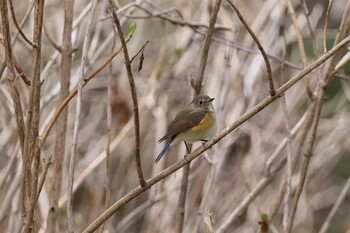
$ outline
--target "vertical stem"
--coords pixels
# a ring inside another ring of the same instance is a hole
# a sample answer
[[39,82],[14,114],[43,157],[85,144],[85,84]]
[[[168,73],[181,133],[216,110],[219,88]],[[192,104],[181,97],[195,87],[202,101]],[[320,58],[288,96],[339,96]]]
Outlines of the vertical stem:
[[[284,205],[283,210],[283,218],[282,222],[283,228],[285,231],[287,227],[290,205],[291,199],[291,189],[293,168],[292,163],[292,143],[291,128],[289,124],[288,116],[289,116],[287,108],[286,98],[283,94],[280,101],[285,121],[285,128],[287,135],[287,157],[286,176],[285,182],[281,182],[286,184],[285,185]],[[281,79],[283,83],[285,82],[284,73],[284,68],[286,53],[287,43],[284,28],[282,33],[283,45],[283,51],[281,69]]]
[[[105,163],[106,167],[105,172],[105,209],[109,209],[108,208],[110,204],[110,197],[111,193],[110,188],[110,166],[111,142],[111,138],[112,116],[112,81],[113,67],[111,62],[109,65],[108,81],[107,90],[107,106],[106,104],[107,112],[107,136],[106,155],[106,159]],[[111,49],[112,53],[115,48],[115,40],[113,40],[113,45]],[[103,232],[104,224],[103,224],[100,229],[100,233],[102,233]]]
[[88,50],[91,40],[92,33],[93,21],[97,8],[98,0],[94,0],[92,7],[92,13],[91,18],[88,25],[84,39],[82,57],[79,75],[79,80],[77,94],[77,100],[75,120],[74,126],[72,147],[71,148],[71,153],[69,162],[68,181],[67,197],[68,197],[67,211],[68,225],[68,233],[74,233],[74,227],[73,204],[73,188],[74,178],[75,158],[77,150],[78,138],[79,131],[81,110],[82,102],[82,90],[84,83],[84,76]]
[[[303,66],[303,68],[306,68],[308,64],[307,63],[307,58],[304,46],[303,38],[302,36],[300,27],[299,27],[295,13],[295,11],[291,0],[286,0],[287,5],[288,7],[288,11],[292,20],[294,28],[296,33],[299,50],[300,55]],[[311,90],[309,77],[308,75],[304,78],[306,90],[308,95],[311,100],[313,96],[313,94]]]
[[32,231],[34,227],[33,216],[34,218],[34,212],[37,201],[37,190],[39,174],[39,167],[41,147],[40,144],[40,139],[38,138],[37,137],[33,161],[33,167],[31,175],[31,180],[32,178],[31,185],[31,197],[30,195],[28,214],[24,228],[22,232],[24,233],[28,233]]
[[196,79],[194,84],[195,94],[198,95],[201,93],[203,78],[205,70],[207,60],[208,60],[209,49],[211,44],[211,40],[213,36],[215,28],[215,24],[220,7],[221,3],[221,0],[216,0],[215,2],[214,9],[211,16],[207,33],[205,39],[204,47],[203,47],[199,68],[199,70],[197,74]]
[[22,171],[21,186],[21,213],[25,221],[28,208],[27,203],[27,199],[30,195],[30,168],[32,155],[33,155],[37,137],[38,137],[38,133],[40,117],[40,85],[41,87],[40,78],[41,50],[42,29],[42,25],[44,10],[44,0],[36,0],[34,6],[34,31],[33,42],[37,45],[33,47],[33,55],[32,74],[32,78],[27,115],[25,133],[25,137],[23,159]]
[[185,215],[186,199],[187,192],[188,188],[188,183],[190,171],[190,165],[188,164],[183,167],[183,172],[182,181],[181,185],[180,192],[177,209],[176,232],[178,233],[182,233],[183,231],[184,219]]
[[[66,133],[68,113],[68,107],[62,111],[60,116],[57,121],[56,132],[56,138],[54,152],[55,163],[54,164],[53,178],[50,193],[50,208],[47,227],[47,232],[53,233],[59,231],[58,216],[58,202],[60,195],[60,189],[62,181],[62,166],[65,154],[66,137]],[[68,96],[69,92],[70,78],[71,74],[72,58],[72,44],[71,40],[72,34],[72,27],[74,7],[74,0],[64,0],[64,23],[61,53],[61,66],[60,83],[61,89],[59,95],[59,100],[57,108],[62,101]]]
[[131,64],[126,44],[122,30],[120,22],[116,13],[116,9],[112,0],[109,0],[109,5],[113,18],[114,22],[116,26],[121,43],[123,48],[125,64],[126,69],[130,88],[132,97],[133,105],[134,118],[135,132],[135,160],[137,172],[139,180],[141,187],[146,187],[146,181],[143,174],[141,161],[140,154],[140,124],[139,117],[138,104],[136,88],[133,75],[131,69]]
[[[202,84],[207,61],[208,59],[209,49],[211,45],[211,41],[215,30],[215,24],[220,7],[221,3],[221,0],[216,0],[215,2],[214,9],[211,15],[208,30],[205,37],[204,47],[203,48],[198,72],[196,78],[192,84],[196,95],[200,95],[202,88]],[[183,175],[179,198],[178,209],[177,228],[177,232],[182,232],[183,224],[184,222],[186,197],[188,186],[188,180],[190,168],[190,162],[184,166],[183,171]]]
[[326,43],[327,39],[327,35],[328,23],[330,10],[333,2],[333,0],[328,0],[328,5],[326,13],[325,21],[324,25],[323,40],[323,52],[326,53],[327,51],[327,45]]
[[0,1],[1,21],[3,33],[3,38],[2,42],[5,49],[6,62],[9,72],[8,80],[10,81],[11,89],[11,94],[13,101],[16,119],[17,127],[18,134],[22,153],[23,156],[24,144],[24,128],[25,128],[22,108],[20,100],[20,96],[18,91],[17,84],[15,77],[15,73],[13,59],[11,42],[11,38],[8,18],[7,11],[7,1],[5,0]]

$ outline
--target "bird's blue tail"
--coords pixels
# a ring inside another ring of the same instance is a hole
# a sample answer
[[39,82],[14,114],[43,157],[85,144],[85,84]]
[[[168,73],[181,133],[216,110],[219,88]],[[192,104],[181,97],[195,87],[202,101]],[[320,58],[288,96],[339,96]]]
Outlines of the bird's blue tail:
[[173,135],[168,141],[158,156],[155,161],[155,163],[158,163],[159,161],[163,156],[170,146],[171,144],[174,140],[176,136],[177,135]]

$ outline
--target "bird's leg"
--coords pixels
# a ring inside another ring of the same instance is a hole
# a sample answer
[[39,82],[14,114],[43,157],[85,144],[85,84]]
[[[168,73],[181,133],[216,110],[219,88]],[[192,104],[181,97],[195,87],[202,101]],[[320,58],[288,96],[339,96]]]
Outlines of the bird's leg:
[[201,139],[200,141],[202,142],[202,146],[205,146],[205,143],[209,141],[205,139]]
[[186,152],[187,152],[184,157],[184,158],[187,162],[187,158],[190,152],[190,150],[188,145],[184,140],[184,143],[186,147]]

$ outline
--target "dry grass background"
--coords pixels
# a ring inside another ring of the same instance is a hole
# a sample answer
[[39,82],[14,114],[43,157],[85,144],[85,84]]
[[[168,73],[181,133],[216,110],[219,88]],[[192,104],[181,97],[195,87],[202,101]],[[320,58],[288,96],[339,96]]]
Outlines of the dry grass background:
[[[264,232],[258,223],[263,213],[267,213],[269,220],[269,232],[286,232],[288,219],[296,195],[305,154],[311,138],[311,131],[303,123],[311,111],[312,103],[301,80],[275,101],[242,125],[191,163],[184,215],[183,229],[176,230],[179,215],[178,202],[183,172],[179,169],[120,208],[103,226],[104,232],[220,232],[228,221],[226,232]],[[131,22],[137,22],[137,29],[127,46],[131,57],[149,40],[144,55],[143,69],[138,73],[138,57],[132,64],[139,105],[141,140],[140,153],[144,175],[147,180],[184,157],[185,151],[183,144],[173,147],[157,165],[154,160],[162,147],[157,142],[165,132],[167,123],[191,101],[194,92],[190,82],[196,76],[214,1],[150,1],[118,1],[118,15],[126,36]],[[83,88],[77,149],[75,158],[73,211],[74,231],[81,232],[110,206],[139,185],[135,164],[133,106],[122,52]],[[291,232],[321,232],[323,224],[329,224],[328,232],[345,232],[350,230],[349,193],[350,133],[350,86],[348,76],[349,66],[345,66],[333,79],[326,91],[306,180],[299,202]],[[205,71],[202,92],[213,97],[220,131],[270,94],[264,60],[251,37],[227,2],[222,1]],[[270,57],[273,78],[276,89],[281,86],[302,70],[301,56],[297,44],[297,35],[287,10],[287,1],[271,0],[259,1],[251,0],[234,2]],[[67,129],[62,143],[56,141],[62,127],[52,129],[42,149],[39,170],[39,182],[43,177],[43,172],[50,155],[54,157],[34,212],[34,227],[27,232],[64,232],[68,231],[67,210],[68,168],[71,155],[77,103],[76,97],[69,102]],[[2,71],[0,87],[1,106],[0,111],[0,226],[1,232],[21,232],[23,225],[21,216],[20,193],[22,169],[22,152],[19,140],[8,69]],[[62,63],[62,56],[43,33],[41,56],[41,80],[39,136],[43,133],[60,102]],[[121,44],[108,10],[108,1],[98,1],[92,24],[91,42],[88,46],[84,77],[96,70],[117,47]],[[323,54],[323,29],[328,1],[307,1],[312,32],[317,37],[313,39],[300,1],[292,1],[304,42],[308,65]],[[85,34],[92,16],[92,1],[74,1],[72,40],[73,54],[69,79],[71,91],[78,84]],[[64,22],[64,1],[51,0],[45,3],[44,23],[47,31],[58,45],[62,45]],[[17,30],[10,18],[10,30],[14,56],[27,76],[32,79],[32,48],[20,37],[15,37]],[[334,0],[330,11],[327,36],[328,50],[332,47],[348,1]],[[28,113],[30,88],[19,78],[16,82],[25,117]],[[13,0],[17,21],[21,22],[34,2]],[[317,92],[318,81],[325,79],[327,70],[321,65],[309,75],[312,91]],[[269,177],[268,164],[272,161],[273,169],[289,155],[296,162],[293,170],[289,170],[291,163],[284,163],[280,171]],[[21,29],[29,39],[33,39],[34,18],[32,9]],[[63,143],[62,170],[55,173],[58,149]],[[343,198],[331,221],[326,220],[339,198]],[[0,60],[3,68],[6,64],[5,52],[2,46]],[[310,134],[300,143],[300,135],[303,130]],[[230,214],[239,213],[234,220],[230,222]],[[263,180],[268,180],[260,189],[256,190]],[[248,200],[248,205],[238,209]],[[344,29],[347,37],[350,29]],[[342,54],[348,51],[343,47]]]

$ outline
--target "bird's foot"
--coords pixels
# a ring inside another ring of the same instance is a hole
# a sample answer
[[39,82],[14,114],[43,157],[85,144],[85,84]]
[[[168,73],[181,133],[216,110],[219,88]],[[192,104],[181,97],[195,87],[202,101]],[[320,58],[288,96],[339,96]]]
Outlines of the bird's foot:
[[188,155],[190,155],[186,153],[184,156],[184,160],[188,162],[189,160],[188,159]]
[[208,147],[206,146],[206,142],[207,142],[209,141],[205,139],[201,139],[203,140],[199,140],[202,142],[202,145],[204,148],[208,148],[210,151],[212,148],[213,147]]

